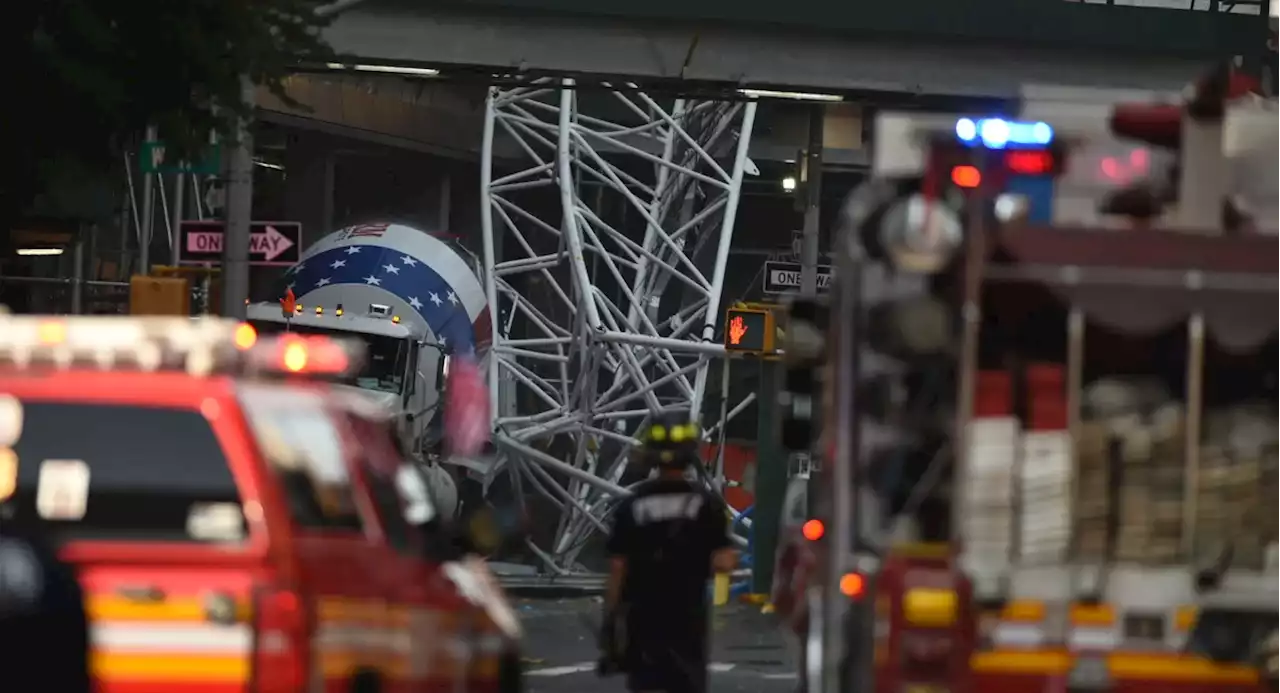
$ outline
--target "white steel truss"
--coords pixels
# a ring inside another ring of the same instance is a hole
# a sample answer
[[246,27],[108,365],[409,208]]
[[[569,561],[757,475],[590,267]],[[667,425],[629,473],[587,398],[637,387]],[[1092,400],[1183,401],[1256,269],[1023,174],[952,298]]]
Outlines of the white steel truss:
[[[701,419],[709,363],[724,350],[714,337],[742,178],[756,172],[747,155],[756,109],[755,101],[669,100],[663,103],[631,85],[607,85],[589,97],[607,103],[592,116],[579,107],[584,95],[570,79],[546,78],[516,89],[491,88],[487,103],[482,162],[482,220],[488,299],[497,323],[488,376],[495,408],[494,437],[498,453],[496,469],[512,474],[512,487],[537,491],[562,510],[552,546],[531,547],[555,575],[576,571],[578,553],[591,533],[603,529],[612,502],[628,493],[619,483],[636,433],[657,413],[689,412]],[[542,187],[558,192],[559,210],[528,209],[529,189]],[[607,223],[599,209],[603,195],[614,196],[635,224]],[[519,151],[521,165],[495,173],[495,142]],[[705,432],[712,436],[723,420]]]

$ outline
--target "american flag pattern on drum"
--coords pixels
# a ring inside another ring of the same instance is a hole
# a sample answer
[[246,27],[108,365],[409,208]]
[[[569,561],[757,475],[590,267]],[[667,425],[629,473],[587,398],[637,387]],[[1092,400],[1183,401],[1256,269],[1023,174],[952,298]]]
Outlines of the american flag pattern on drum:
[[[308,308],[314,304],[332,309],[344,293],[338,287],[355,285],[375,302],[391,302],[377,297],[389,294],[412,309],[412,314],[398,316],[407,321],[425,323],[445,352],[458,355],[483,353],[491,340],[492,322],[483,287],[476,269],[463,257],[466,253],[447,240],[418,229],[398,224],[377,223],[357,225],[340,230],[317,241],[285,276],[285,287],[295,293],[298,301]],[[350,315],[361,306],[346,305]]]

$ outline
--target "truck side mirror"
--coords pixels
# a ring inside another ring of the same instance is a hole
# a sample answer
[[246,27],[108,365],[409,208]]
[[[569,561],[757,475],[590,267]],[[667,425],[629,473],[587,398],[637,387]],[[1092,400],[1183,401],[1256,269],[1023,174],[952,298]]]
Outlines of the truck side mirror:
[[448,354],[442,352],[437,362],[436,388],[439,392],[445,390],[445,384],[449,373],[450,357]]

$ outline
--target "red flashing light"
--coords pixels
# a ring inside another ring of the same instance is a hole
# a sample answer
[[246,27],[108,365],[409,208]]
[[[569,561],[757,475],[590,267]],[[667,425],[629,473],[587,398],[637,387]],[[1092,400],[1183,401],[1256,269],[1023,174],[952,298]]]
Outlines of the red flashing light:
[[324,337],[289,334],[281,337],[262,358],[266,359],[265,368],[291,374],[338,375],[346,372],[350,366],[350,357],[342,345]]
[[951,173],[951,181],[958,187],[970,189],[976,188],[980,185],[982,177],[980,172],[976,167],[968,165],[954,166]]
[[245,351],[253,347],[257,340],[257,333],[254,327],[247,323],[243,323],[236,328],[234,336],[234,341],[238,350]]
[[1150,170],[1150,160],[1148,152],[1143,149],[1135,149],[1130,151],[1127,157],[1108,156],[1101,159],[1098,170],[1102,180],[1107,183],[1116,184],[1125,184],[1149,174]]
[[1048,174],[1055,169],[1055,159],[1052,153],[1044,150],[1016,150],[1007,152],[1005,162],[1006,166],[1010,172],[1020,175],[1035,176]]
[[840,580],[839,586],[841,593],[848,597],[853,598],[861,596],[865,589],[865,579],[859,573],[846,573]]
[[307,346],[300,342],[292,342],[285,345],[282,356],[282,365],[286,370],[297,374],[306,368],[308,360]]
[[804,523],[802,529],[802,533],[805,538],[810,541],[816,541],[822,538],[825,534],[825,527],[823,521],[816,519],[812,519]]
[[1146,150],[1136,149],[1130,152],[1129,159],[1129,163],[1131,167],[1144,173],[1149,169],[1149,156]]

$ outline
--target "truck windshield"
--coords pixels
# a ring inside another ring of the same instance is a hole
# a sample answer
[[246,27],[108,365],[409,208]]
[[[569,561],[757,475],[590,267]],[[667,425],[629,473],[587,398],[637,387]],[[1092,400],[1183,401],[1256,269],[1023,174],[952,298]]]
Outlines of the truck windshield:
[[9,461],[16,464],[16,490],[2,505],[8,519],[19,524],[40,524],[60,539],[201,542],[240,542],[247,537],[238,487],[223,449],[205,416],[196,410],[118,404],[62,401],[22,401],[23,426]]
[[[309,327],[293,326],[288,331],[303,334],[332,336],[336,338],[361,339],[366,345],[366,361],[360,372],[353,377],[340,378],[336,382],[375,391],[401,393],[405,384],[405,373],[410,352],[410,340],[385,336],[364,334],[340,330],[332,330]],[[259,334],[277,334],[285,331],[285,324],[268,321],[251,321]]]

